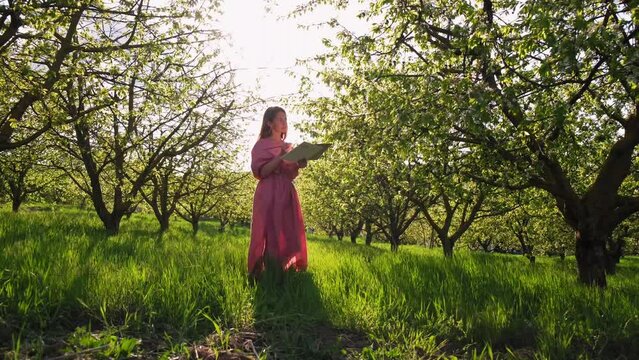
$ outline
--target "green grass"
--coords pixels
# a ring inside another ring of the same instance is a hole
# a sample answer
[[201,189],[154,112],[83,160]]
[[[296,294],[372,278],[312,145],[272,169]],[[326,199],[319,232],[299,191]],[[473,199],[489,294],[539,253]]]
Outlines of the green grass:
[[137,214],[123,223],[120,235],[106,238],[97,217],[86,211],[66,209],[53,211],[25,211],[17,215],[0,209],[0,350],[7,358],[50,357],[66,354],[95,358],[188,356],[198,349],[220,355],[235,351],[267,358],[361,358],[365,359],[462,358],[532,358],[547,359],[631,358],[639,353],[639,258],[624,258],[605,291],[577,285],[574,259],[538,258],[538,263],[531,266],[526,258],[458,251],[453,260],[444,259],[440,251],[406,246],[393,255],[384,244],[368,247],[318,238],[309,240],[309,272],[294,274],[269,273],[259,284],[251,285],[245,275],[248,229],[236,229],[223,234],[215,231],[215,224],[205,223],[197,237],[191,235],[189,225],[175,220],[170,231],[160,237],[153,217]]

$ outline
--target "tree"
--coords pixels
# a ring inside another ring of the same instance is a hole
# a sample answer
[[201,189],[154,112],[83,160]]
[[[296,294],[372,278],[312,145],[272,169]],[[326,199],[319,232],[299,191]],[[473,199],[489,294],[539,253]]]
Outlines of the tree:
[[409,198],[412,196],[416,186],[401,168],[394,168],[390,164],[385,171],[381,169],[376,169],[371,177],[375,180],[371,187],[371,193],[372,197],[367,202],[375,205],[371,207],[370,213],[372,222],[391,244],[391,251],[397,252],[401,243],[403,235],[411,224],[419,216],[419,209],[415,207]]
[[[366,129],[363,123],[367,122],[367,116],[352,116],[346,111],[337,113],[335,104],[344,100],[321,99],[320,101],[310,103],[304,109],[322,121],[312,125],[322,133],[322,139],[333,143],[331,158],[339,161],[328,163],[332,170],[326,171],[320,170],[313,176],[320,181],[320,188],[327,189],[332,196],[319,202],[317,208],[329,217],[325,223],[329,227],[328,232],[343,236],[347,231],[353,234],[358,233],[366,226],[367,238],[366,244],[370,244],[373,224],[390,244],[392,251],[397,251],[404,233],[413,221],[417,218],[419,211],[409,199],[422,184],[415,182],[411,176],[411,167],[407,165],[401,153],[391,158],[388,154],[392,151],[392,139],[380,140],[374,129]],[[358,130],[355,134],[343,131],[346,126]],[[359,107],[357,99],[353,98],[349,106]],[[357,111],[368,110],[364,108]]]
[[366,79],[334,71],[324,71],[321,75],[326,83],[335,90],[334,96],[307,100],[303,106],[304,110],[316,120],[308,129],[312,129],[311,135],[317,136],[323,141],[333,143],[333,151],[347,160],[334,167],[341,177],[351,180],[351,189],[356,190],[367,236],[366,244],[372,241],[373,227],[388,240],[394,252],[398,249],[405,232],[418,215],[419,210],[411,199],[420,199],[421,193],[428,197],[428,192],[423,190],[430,185],[423,182],[424,176],[419,175],[428,162],[423,153],[428,149],[423,149],[412,141],[414,134],[413,129],[393,126],[412,114],[401,106],[393,103],[399,97],[392,95],[407,89],[399,89],[391,84],[378,82],[374,88],[368,89],[362,86]]
[[[64,1],[37,1],[9,0],[6,4],[0,4],[0,60],[2,71],[0,75],[0,151],[11,149],[28,144],[56,125],[69,123],[77,120],[59,109],[57,94],[79,75],[94,74],[108,74],[113,70],[94,65],[107,65],[117,58],[129,57],[133,51],[171,46],[192,41],[195,35],[206,37],[215,36],[216,31],[194,27],[194,20],[204,23],[209,15],[200,9],[217,8],[214,3],[196,7],[195,1],[175,0],[169,4],[157,6],[141,0],[103,3],[98,1],[85,0],[72,2]],[[88,112],[94,110],[88,107],[81,111]],[[81,57],[84,61],[72,61]],[[97,103],[93,106],[104,106]]]
[[7,151],[0,153],[0,193],[4,193],[7,197],[11,199],[13,212],[18,212],[21,205],[28,197],[40,192],[51,184],[58,181],[59,175],[52,171],[48,170],[45,157],[46,151],[41,143],[39,146],[24,147]]
[[410,102],[413,112],[422,116],[405,117],[395,125],[402,128],[421,129],[424,138],[445,138],[462,144],[474,155],[475,165],[461,171],[479,181],[515,191],[535,187],[552,195],[563,217],[576,233],[576,255],[581,283],[606,287],[607,243],[618,224],[639,210],[638,189],[622,186],[637,175],[630,171],[637,158],[636,149],[639,139],[637,68],[637,46],[636,1],[584,2],[565,1],[545,2],[525,2],[518,6],[512,1],[453,2],[389,1],[373,1],[368,12],[363,14],[372,24],[370,33],[360,37],[343,30],[333,56],[346,61],[351,68],[351,73],[367,80],[358,84],[364,89],[376,88],[380,81],[391,81],[410,89],[402,105]]
[[[191,185],[195,175],[200,175],[202,171],[212,164],[217,168],[233,168],[237,153],[232,144],[239,136],[236,127],[222,126],[211,139],[206,139],[192,149],[183,154],[179,154],[165,158],[160,163],[152,172],[149,178],[150,183],[143,187],[140,192],[146,203],[150,206],[160,225],[160,232],[168,231],[170,218],[176,210],[180,200],[201,190],[199,186],[204,184],[197,180],[195,186]],[[153,153],[157,150],[155,144],[151,142],[145,145],[147,154]],[[212,139],[216,142],[208,141]]]
[[348,155],[340,150],[337,144],[321,159],[312,163],[305,169],[302,177],[296,181],[300,196],[307,227],[320,228],[328,234],[335,234],[340,241],[346,235],[350,237],[352,243],[355,243],[364,226],[363,201],[358,170],[350,165],[352,161]]
[[[47,115],[42,116],[41,112],[46,109],[48,96],[58,81],[66,75],[64,63],[76,44],[79,22],[87,12],[87,3],[81,3],[78,7],[54,3],[15,1],[8,1],[8,6],[0,6],[0,58],[3,70],[0,82],[2,94],[0,102],[0,151],[11,149],[27,144],[41,135],[51,127],[54,121],[61,120]],[[25,125],[22,129],[23,137],[16,141],[12,139],[17,125]]]
[[169,229],[170,218],[175,211],[179,200],[188,194],[185,190],[187,184],[191,179],[194,165],[197,160],[185,154],[173,157],[165,158],[151,173],[149,180],[150,184],[139,191],[145,201],[151,208],[160,226],[160,232],[164,232]]
[[238,224],[242,224],[247,225],[251,223],[253,196],[255,189],[255,181],[251,174],[243,172],[234,172],[226,170],[223,174],[222,188],[210,196],[217,198],[217,206],[214,207],[211,213],[212,217],[219,221],[219,231],[223,233],[228,225],[232,228]]
[[636,213],[619,226],[613,234],[616,239],[617,243],[622,244],[619,250],[619,257],[617,260],[626,255],[639,255],[639,217]]
[[484,251],[490,251],[522,254],[533,263],[536,256],[541,254],[552,255],[559,255],[563,260],[567,254],[571,254],[570,249],[574,242],[573,235],[569,228],[551,202],[551,196],[537,189],[530,189],[516,194],[496,194],[492,197],[494,202],[498,202],[503,210],[501,214],[481,219],[469,231],[464,240],[473,249],[480,248]]
[[436,195],[435,199],[426,205],[420,202],[420,206],[421,210],[429,224],[436,234],[441,242],[445,257],[452,257],[454,245],[477,218],[485,215],[479,215],[485,200],[486,194],[480,189],[475,188],[461,189],[459,193],[449,192],[440,187],[440,193]]
[[[224,162],[213,162],[203,159],[195,168],[192,178],[186,185],[185,191],[186,195],[178,200],[176,212],[181,218],[191,223],[194,235],[199,231],[199,223],[203,218],[217,215],[218,220],[222,212],[224,226],[232,221],[239,221],[249,223],[252,209],[252,195],[255,188],[255,184],[249,173],[229,171]],[[227,216],[226,211],[217,209],[229,209]]]
[[[152,33],[165,31],[166,36],[182,33],[182,27],[191,29],[189,38],[167,44],[159,43],[152,47],[142,47],[98,63],[94,57],[74,56],[73,60],[80,64],[91,63],[93,70],[67,81],[65,88],[56,94],[61,106],[75,122],[55,129],[58,148],[68,155],[66,162],[60,166],[81,190],[91,197],[95,209],[108,233],[117,233],[123,216],[131,213],[139,200],[139,193],[157,167],[169,159],[182,155],[204,144],[220,144],[225,141],[228,129],[232,128],[231,120],[235,105],[235,87],[232,81],[232,70],[225,64],[213,62],[214,58],[202,48],[206,43],[199,30],[188,23],[191,19],[184,14],[184,19],[176,18],[171,29],[159,23],[146,30]],[[152,43],[155,36],[145,39]],[[87,114],[87,108],[97,109]]]

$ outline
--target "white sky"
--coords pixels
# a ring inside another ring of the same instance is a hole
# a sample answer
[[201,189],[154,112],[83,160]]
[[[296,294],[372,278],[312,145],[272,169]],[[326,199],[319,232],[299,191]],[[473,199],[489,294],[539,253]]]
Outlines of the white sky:
[[[280,99],[298,93],[299,83],[289,72],[300,74],[306,71],[302,66],[296,66],[296,60],[308,58],[327,51],[322,42],[322,38],[334,38],[335,31],[327,26],[310,29],[301,29],[298,25],[306,25],[323,23],[335,17],[350,30],[363,31],[365,25],[356,18],[356,9],[361,9],[363,5],[356,4],[345,11],[338,11],[331,7],[323,6],[310,13],[290,20],[286,15],[305,0],[290,0],[276,1],[254,0],[224,0],[221,7],[223,12],[219,21],[219,29],[228,36],[222,55],[237,69],[236,80],[246,90],[253,89],[259,97],[268,101],[253,114],[248,114],[250,120],[245,127],[246,131],[243,142],[246,148],[240,161],[244,169],[249,169],[249,152],[258,135],[264,110],[269,106],[283,106],[287,111],[289,130],[287,142],[298,143],[307,139],[293,126],[305,120],[302,116],[287,108]],[[317,92],[322,87],[318,83]]]

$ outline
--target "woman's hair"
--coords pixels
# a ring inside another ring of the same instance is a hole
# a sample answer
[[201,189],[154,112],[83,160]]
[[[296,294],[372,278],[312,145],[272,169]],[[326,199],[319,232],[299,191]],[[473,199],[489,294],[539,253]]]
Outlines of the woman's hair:
[[[261,139],[270,137],[272,134],[272,130],[269,125],[275,118],[280,111],[286,114],[285,110],[282,108],[277,106],[273,106],[266,109],[264,115],[259,137]],[[282,133],[282,140],[286,139],[286,133]]]

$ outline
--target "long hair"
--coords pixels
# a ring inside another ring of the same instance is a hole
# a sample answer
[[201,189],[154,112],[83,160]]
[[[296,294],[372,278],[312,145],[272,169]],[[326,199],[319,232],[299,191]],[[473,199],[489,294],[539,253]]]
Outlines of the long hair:
[[[264,115],[259,137],[261,139],[270,137],[272,134],[272,130],[269,124],[272,123],[275,118],[279,112],[283,112],[286,116],[286,111],[282,108],[277,106],[273,106],[266,109]],[[282,133],[282,140],[286,139],[286,133]]]

